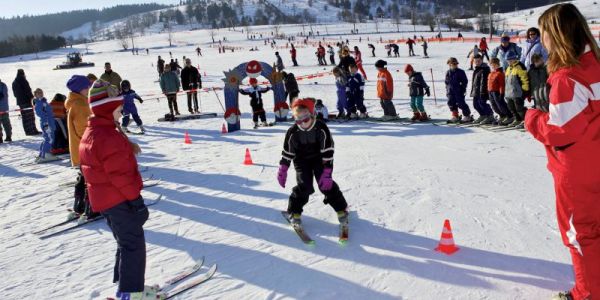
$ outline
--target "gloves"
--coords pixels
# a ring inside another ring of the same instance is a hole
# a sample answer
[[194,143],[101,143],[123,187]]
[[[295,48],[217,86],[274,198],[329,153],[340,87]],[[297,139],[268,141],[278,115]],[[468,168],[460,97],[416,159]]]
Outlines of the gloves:
[[285,188],[285,186],[287,178],[287,173],[289,166],[282,164],[281,164],[279,168],[277,178],[279,185],[283,188]]
[[143,102],[143,100],[141,99],[139,101],[141,105]]
[[430,89],[428,88],[424,91],[426,92],[426,96],[429,97],[430,97],[431,93],[430,95]]
[[332,168],[325,168],[318,182],[319,187],[321,191],[330,191],[333,185],[332,172]]

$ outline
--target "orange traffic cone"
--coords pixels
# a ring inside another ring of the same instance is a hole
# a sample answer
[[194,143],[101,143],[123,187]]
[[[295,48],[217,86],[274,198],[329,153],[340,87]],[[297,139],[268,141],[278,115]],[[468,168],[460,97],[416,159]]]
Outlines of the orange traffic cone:
[[246,150],[244,162],[243,164],[246,165],[253,165],[253,162],[251,157],[250,152],[248,148],[246,148]]
[[447,218],[444,223],[443,231],[442,232],[440,241],[438,247],[435,248],[436,251],[441,252],[445,254],[450,255],[454,254],[455,252],[459,250],[459,248],[455,246],[455,243],[454,243],[452,231],[450,226],[450,222]]
[[192,144],[192,142],[188,132],[186,130],[184,138],[184,143],[187,144]]
[[227,132],[227,129],[224,123],[222,126],[222,128],[221,133],[224,134],[228,133]]

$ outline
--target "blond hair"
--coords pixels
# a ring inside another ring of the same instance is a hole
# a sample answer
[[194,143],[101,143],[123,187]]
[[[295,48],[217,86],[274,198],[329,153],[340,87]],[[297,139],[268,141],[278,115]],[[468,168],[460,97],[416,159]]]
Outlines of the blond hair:
[[584,53],[586,46],[590,47],[597,60],[600,60],[600,50],[587,24],[586,20],[577,8],[572,4],[566,3],[553,6],[547,10],[539,17],[538,21],[542,34],[542,41],[547,37],[550,41],[549,57],[547,67],[550,74],[562,68],[579,65],[579,57]]

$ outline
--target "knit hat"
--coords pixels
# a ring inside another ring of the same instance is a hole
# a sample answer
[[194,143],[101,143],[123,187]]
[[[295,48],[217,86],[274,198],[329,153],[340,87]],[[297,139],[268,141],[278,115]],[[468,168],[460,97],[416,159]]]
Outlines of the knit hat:
[[311,114],[314,114],[315,100],[314,98],[305,98],[301,99],[297,99],[293,101],[292,108],[295,108],[299,106],[302,106],[307,108]]
[[405,67],[404,71],[405,73],[414,72],[414,69],[411,64],[407,64]]
[[257,79],[255,78],[250,78],[249,81],[250,85],[258,84],[257,83]]
[[387,62],[383,60],[379,60],[375,63],[375,67],[378,68],[384,68],[387,64]]
[[506,55],[506,60],[518,60],[517,53],[515,51],[511,50],[509,50]]
[[119,92],[117,87],[111,85],[107,82],[102,80],[96,80],[89,92],[89,102],[91,110],[96,117],[99,117],[113,119],[112,115],[116,108],[123,104],[123,97],[119,96]]
[[85,76],[79,75],[73,75],[68,81],[66,85],[70,91],[75,92],[73,93],[78,93],[83,90],[86,89],[90,88],[91,84],[89,79]]

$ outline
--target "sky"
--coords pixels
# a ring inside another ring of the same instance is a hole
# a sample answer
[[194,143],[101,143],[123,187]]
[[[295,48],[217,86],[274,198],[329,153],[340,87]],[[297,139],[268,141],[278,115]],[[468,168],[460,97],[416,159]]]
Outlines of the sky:
[[15,2],[8,0],[2,0],[2,2],[11,2],[10,5],[3,3],[2,8],[0,11],[0,17],[8,18],[19,15],[37,15],[83,9],[96,9],[105,7],[109,7],[121,4],[153,3],[168,4],[178,4],[180,0],[100,0],[102,1],[94,0],[28,0]]

